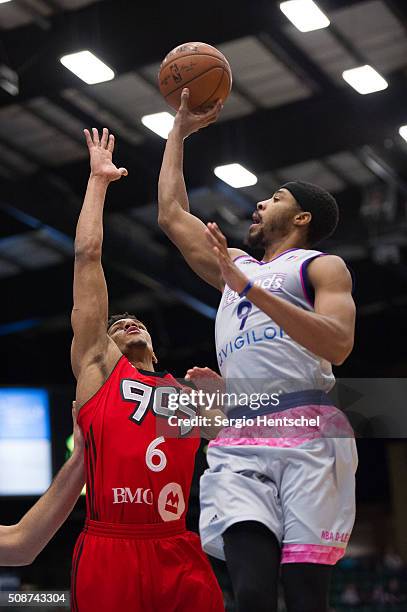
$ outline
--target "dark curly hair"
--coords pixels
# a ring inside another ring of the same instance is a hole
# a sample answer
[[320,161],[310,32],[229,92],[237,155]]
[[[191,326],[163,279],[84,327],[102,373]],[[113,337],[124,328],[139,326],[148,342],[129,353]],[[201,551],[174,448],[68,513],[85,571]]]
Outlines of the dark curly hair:
[[336,229],[339,219],[339,212],[338,205],[335,198],[326,190],[314,184],[302,181],[293,181],[281,186],[291,192],[301,209],[312,213],[312,218],[308,227],[307,242],[312,246],[331,236]]
[[115,314],[110,316],[107,323],[107,332],[113,324],[122,319],[133,319],[145,325],[136,315],[125,312],[126,313],[119,314]]

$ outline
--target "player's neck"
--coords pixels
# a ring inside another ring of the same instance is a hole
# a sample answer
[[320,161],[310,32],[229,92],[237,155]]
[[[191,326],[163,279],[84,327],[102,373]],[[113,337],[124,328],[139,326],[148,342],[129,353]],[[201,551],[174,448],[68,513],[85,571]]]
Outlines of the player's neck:
[[144,370],[148,371],[153,372],[155,371],[153,359],[151,354],[145,355],[130,354],[126,356],[130,362],[133,366],[139,370]]
[[275,258],[279,255],[283,253],[292,249],[306,248],[303,243],[303,241],[301,238],[290,236],[286,236],[280,239],[273,240],[273,242],[266,246],[264,255],[262,261],[266,262],[270,261]]
[[152,360],[143,361],[130,359],[129,361],[131,362],[133,366],[139,370],[143,370],[153,372],[155,371],[154,365],[152,361]]

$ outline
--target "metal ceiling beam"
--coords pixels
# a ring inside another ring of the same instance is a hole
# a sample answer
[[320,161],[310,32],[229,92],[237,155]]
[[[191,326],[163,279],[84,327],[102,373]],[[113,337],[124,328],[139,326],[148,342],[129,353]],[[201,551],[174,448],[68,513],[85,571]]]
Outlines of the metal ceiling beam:
[[[246,165],[255,172],[273,171],[311,159],[318,159],[340,151],[357,149],[365,145],[382,145],[385,140],[395,136],[400,125],[407,122],[407,111],[403,102],[407,97],[407,83],[404,76],[394,74],[388,90],[368,96],[361,96],[349,88],[342,87],[339,95],[323,93],[312,98],[274,109],[264,109],[253,115],[213,125],[186,140],[185,172],[189,189],[215,183],[213,170],[215,166],[236,161]],[[158,138],[148,139],[139,146],[132,146],[117,138],[117,145],[121,164],[127,165],[130,173],[129,179],[109,196],[112,206],[121,210],[154,200],[156,196],[157,180],[162,157],[164,141]],[[76,162],[53,170],[53,176],[59,175],[81,201],[77,191],[84,182],[87,170],[84,162]],[[81,120],[84,125],[91,125],[92,118],[58,96],[51,99]],[[39,186],[41,175],[23,180],[20,186],[30,198]],[[222,139],[222,148],[216,145]]]
[[[337,152],[361,147],[367,144],[383,143],[387,139],[395,136],[400,125],[407,122],[407,110],[403,102],[407,97],[407,82],[403,74],[394,74],[389,88],[384,92],[367,96],[361,96],[349,88],[337,88],[337,95],[324,93],[311,98],[275,109],[263,110],[255,114],[213,126],[191,137],[186,146],[185,164],[187,173],[194,181],[193,187],[198,186],[195,181],[199,172],[201,185],[213,180],[212,170],[215,166],[237,161],[259,173],[297,164],[310,159],[318,159]],[[222,136],[222,148],[215,146]]]
[[[278,39],[282,36],[281,28],[288,22],[276,5],[269,0],[227,0],[207,2],[198,19],[189,19],[192,4],[186,0],[179,0],[175,11],[172,3],[160,3],[159,21],[155,3],[141,3],[124,0],[106,0],[66,14],[63,21],[59,15],[50,16],[51,30],[44,32],[32,24],[2,32],[3,46],[12,58],[11,67],[18,72],[20,79],[20,95],[12,99],[6,94],[0,94],[0,105],[22,102],[35,97],[53,94],[65,88],[80,87],[86,92],[87,86],[62,66],[58,60],[62,55],[85,48],[91,49],[112,67],[118,75],[162,60],[171,48],[187,40],[202,40],[216,45],[245,36],[266,32]],[[327,2],[328,7],[353,4],[351,0],[345,2]],[[149,28],[144,24],[155,24]]]

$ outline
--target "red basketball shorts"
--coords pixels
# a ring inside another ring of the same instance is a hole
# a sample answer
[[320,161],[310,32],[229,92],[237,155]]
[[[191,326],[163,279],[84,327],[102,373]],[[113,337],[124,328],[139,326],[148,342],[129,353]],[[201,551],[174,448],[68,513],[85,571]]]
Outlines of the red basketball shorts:
[[185,530],[185,521],[175,521],[162,524],[136,525],[116,524],[87,520],[83,531],[78,538],[73,555],[71,594],[71,608],[73,612],[192,612],[224,612],[224,607],[222,594],[209,562],[202,550],[199,538],[196,534]]

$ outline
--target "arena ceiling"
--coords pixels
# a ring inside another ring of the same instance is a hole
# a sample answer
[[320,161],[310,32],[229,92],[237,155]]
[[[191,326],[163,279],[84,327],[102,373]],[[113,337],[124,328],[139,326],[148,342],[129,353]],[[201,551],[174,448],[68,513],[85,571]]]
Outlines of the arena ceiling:
[[[407,143],[398,135],[399,126],[407,124],[407,3],[403,0],[322,0],[318,2],[332,22],[330,28],[302,34],[289,23],[273,0],[208,1],[203,4],[98,0],[12,0],[0,5],[1,62],[19,75],[19,95],[0,90],[0,274],[2,293],[0,316],[1,343],[8,363],[3,372],[3,383],[15,380],[15,364],[24,354],[33,369],[32,380],[44,371],[43,380],[70,381],[68,360],[74,232],[87,179],[88,161],[82,135],[83,127],[108,126],[117,138],[116,159],[130,170],[129,178],[110,188],[105,217],[105,264],[112,310],[134,309],[152,325],[164,361],[182,365],[198,351],[213,364],[212,319],[218,296],[191,274],[156,224],[156,191],[164,141],[141,124],[143,114],[169,110],[159,93],[156,76],[161,59],[176,45],[189,40],[202,40],[220,48],[230,60],[234,78],[233,91],[217,124],[187,140],[185,169],[193,210],[205,220],[217,219],[234,245],[241,246],[255,202],[269,196],[280,182],[294,178],[317,182],[336,194],[341,207],[343,224],[326,248],[347,258],[358,277],[359,325],[365,341],[359,360],[360,368],[367,348],[379,343],[382,363],[397,364],[402,355],[388,356],[389,334],[386,321],[398,319],[406,330],[406,214],[390,215],[388,223],[368,225],[359,210],[369,189],[382,188],[403,206],[407,199]],[[59,63],[60,56],[88,48],[115,70],[115,80],[87,86]],[[390,83],[385,91],[365,96],[359,95],[342,80],[342,71],[363,64],[373,65]],[[214,166],[238,161],[259,176],[256,186],[239,190],[230,189],[213,175]]]

